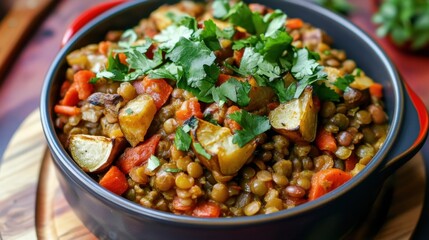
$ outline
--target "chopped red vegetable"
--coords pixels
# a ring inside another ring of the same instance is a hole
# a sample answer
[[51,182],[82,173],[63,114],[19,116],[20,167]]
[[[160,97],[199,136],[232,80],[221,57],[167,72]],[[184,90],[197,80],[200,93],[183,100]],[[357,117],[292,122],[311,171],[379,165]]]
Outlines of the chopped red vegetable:
[[176,111],[176,119],[180,122],[178,123],[182,123],[186,120],[193,116],[200,118],[204,117],[203,116],[203,114],[201,110],[201,107],[197,99],[195,98],[191,98],[191,99],[184,101],[178,111]]
[[94,85],[90,83],[90,80],[97,76],[92,71],[86,70],[80,70],[74,74],[74,81],[73,86],[74,84],[77,91],[80,100],[84,100],[88,98],[94,91]]
[[381,99],[383,96],[383,85],[382,85],[379,83],[373,83],[369,88],[370,94],[373,96],[378,97],[376,98]]
[[303,22],[302,19],[296,18],[291,18],[286,21],[286,27],[290,29],[298,29],[302,27],[303,26]]
[[81,109],[75,106],[57,105],[55,105],[54,108],[54,112],[58,114],[62,114],[70,116],[77,115],[81,113]]
[[125,174],[119,170],[116,166],[111,166],[104,176],[100,179],[99,184],[110,191],[118,195],[122,195],[128,188],[128,183]]
[[172,85],[168,84],[166,80],[162,79],[150,79],[149,77],[145,77],[141,83],[143,86],[143,91],[148,94],[154,99],[157,109],[161,108],[167,101],[169,98],[173,90]]
[[329,132],[324,129],[321,129],[317,134],[315,142],[317,146],[320,150],[330,151],[331,152],[335,152],[337,149],[337,145],[335,137]]
[[136,146],[131,148],[127,148],[117,161],[117,166],[125,173],[129,173],[133,167],[141,166],[142,164],[146,163],[150,156],[155,154],[156,147],[160,141],[161,135],[157,134],[148,139],[144,142]]
[[314,200],[335,189],[340,186],[344,183],[351,179],[352,175],[339,169],[335,168],[331,168],[329,169],[325,169],[315,173],[312,177],[311,181],[311,185],[308,196],[309,200]]
[[231,129],[232,132],[234,132],[242,129],[240,125],[240,124],[233,120],[229,118],[229,114],[231,114],[235,112],[240,111],[240,108],[238,106],[232,105],[227,109],[225,122],[225,126]]
[[192,216],[197,217],[216,218],[220,216],[221,212],[220,206],[215,203],[211,202],[205,202],[198,205],[194,208],[192,212]]

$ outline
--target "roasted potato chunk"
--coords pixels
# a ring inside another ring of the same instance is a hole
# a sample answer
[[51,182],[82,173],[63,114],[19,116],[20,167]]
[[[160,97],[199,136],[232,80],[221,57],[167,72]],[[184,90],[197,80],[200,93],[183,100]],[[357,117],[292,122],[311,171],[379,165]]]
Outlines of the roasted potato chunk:
[[298,99],[294,99],[288,102],[280,104],[277,108],[270,112],[269,117],[271,126],[278,132],[296,142],[311,142],[315,139],[317,127],[317,113],[314,106],[312,96],[312,88],[307,87],[303,93]]
[[[218,126],[198,118],[198,126],[192,131],[193,149],[198,158],[207,168],[220,174],[221,175],[235,175],[248,160],[253,153],[256,147],[256,143],[253,141],[247,144],[241,148],[232,142],[233,136],[229,128]],[[197,150],[195,146],[196,144],[200,144],[207,153],[211,156],[210,159],[206,157]]]
[[154,117],[157,110],[155,103],[152,97],[148,95],[144,94],[138,96],[134,99],[128,102],[124,107],[120,109],[118,118],[120,127],[122,132],[127,140],[133,147],[144,140],[147,131]]
[[369,88],[374,82],[370,77],[366,76],[364,72],[362,70],[358,75],[356,71],[352,74],[355,75],[355,80],[349,86],[359,90],[364,90]]
[[118,155],[122,151],[126,144],[125,138],[110,138],[102,136],[89,135],[83,134],[77,134],[75,135],[71,135],[69,139],[69,150],[75,162],[86,172],[98,172],[103,170],[107,168]]
[[249,93],[250,101],[248,105],[244,109],[247,111],[254,111],[262,108],[267,106],[273,99],[276,95],[272,88],[268,87],[252,86],[250,91]]

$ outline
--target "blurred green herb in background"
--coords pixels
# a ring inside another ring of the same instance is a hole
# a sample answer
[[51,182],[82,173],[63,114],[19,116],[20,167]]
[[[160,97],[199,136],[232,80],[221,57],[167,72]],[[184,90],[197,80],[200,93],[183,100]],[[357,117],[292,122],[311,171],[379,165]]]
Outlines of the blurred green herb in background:
[[314,0],[314,2],[332,11],[342,14],[347,15],[352,9],[352,5],[346,0]]
[[385,0],[380,2],[379,10],[374,15],[372,19],[374,23],[378,24],[377,35],[381,37],[389,36],[396,45],[400,46],[409,44],[412,50],[418,50],[428,46],[429,44],[429,0]]

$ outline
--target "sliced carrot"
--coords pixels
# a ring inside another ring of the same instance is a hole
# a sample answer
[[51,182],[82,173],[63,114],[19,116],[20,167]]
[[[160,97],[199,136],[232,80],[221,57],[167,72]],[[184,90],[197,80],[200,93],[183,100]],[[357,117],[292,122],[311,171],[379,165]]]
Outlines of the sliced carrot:
[[353,153],[350,157],[345,160],[345,171],[348,172],[352,171],[355,167],[355,166],[358,162],[358,159],[356,155],[354,154]]
[[72,116],[80,114],[81,112],[80,108],[79,108],[75,106],[56,105],[55,105],[54,108],[54,112],[58,114],[62,114],[70,116]]
[[315,173],[311,180],[311,185],[308,196],[309,200],[314,200],[335,189],[351,179],[352,175],[339,169],[335,168],[331,168],[329,169],[325,169]]
[[335,137],[329,132],[322,128],[318,133],[315,141],[316,145],[320,150],[324,150],[332,152],[335,152],[337,149],[337,145]]
[[88,98],[94,91],[94,85],[90,83],[90,80],[97,76],[92,71],[86,70],[80,70],[74,74],[74,84],[76,84],[76,90],[78,91],[80,100],[84,100]]
[[203,117],[203,113],[201,111],[201,107],[197,99],[196,98],[192,98],[183,102],[179,110],[176,111],[175,116],[179,123],[182,123],[191,117],[194,116],[198,118],[202,118]]
[[127,58],[126,54],[122,53],[118,53],[119,60],[122,64],[127,65],[128,65]]
[[131,169],[135,167],[140,166],[145,163],[146,163],[150,156],[154,154],[161,137],[161,135],[157,134],[148,139],[144,142],[136,146],[131,148],[127,148],[118,160],[116,164],[124,173],[128,174],[131,170]]
[[302,27],[303,26],[303,22],[302,19],[296,18],[291,18],[286,21],[286,27],[289,29],[298,29]]
[[224,122],[224,125],[230,129],[233,133],[237,131],[242,129],[240,125],[240,124],[233,120],[229,118],[229,114],[231,114],[235,112],[240,111],[240,108],[237,106],[233,105],[229,107],[226,112],[226,118]]
[[237,66],[240,66],[241,61],[244,54],[244,48],[243,48],[239,50],[234,50],[233,56],[234,62]]
[[200,204],[199,204],[194,208],[192,212],[192,216],[196,217],[215,218],[219,217],[221,213],[221,211],[220,207],[216,203],[210,202],[205,202]]
[[63,99],[61,99],[59,103],[62,105],[69,106],[75,106],[78,104],[79,100],[79,94],[75,86],[76,86],[75,84],[71,84],[71,85],[67,90],[64,95]]
[[370,85],[369,90],[371,95],[377,97],[379,99],[381,99],[383,96],[383,85],[382,85],[379,83],[372,83],[374,84]]
[[166,103],[170,96],[173,90],[172,85],[168,84],[166,80],[162,79],[151,79],[147,76],[143,79],[142,83],[143,87],[143,91],[148,94],[154,99],[157,109],[159,109]]
[[108,56],[110,48],[112,43],[109,41],[103,41],[99,43],[98,47],[98,51],[102,54],[106,56]]
[[180,198],[177,196],[176,195],[173,199],[172,206],[176,211],[184,212],[192,210],[192,208],[195,206],[191,205],[183,205],[183,203],[182,203]]
[[66,82],[65,80],[61,86],[60,91],[60,97],[63,98],[67,92],[68,90],[71,86],[72,85],[71,82],[70,82],[66,80]]
[[100,179],[99,184],[110,191],[118,195],[122,195],[128,188],[128,183],[125,174],[119,170],[120,169],[115,166],[111,166],[104,176]]

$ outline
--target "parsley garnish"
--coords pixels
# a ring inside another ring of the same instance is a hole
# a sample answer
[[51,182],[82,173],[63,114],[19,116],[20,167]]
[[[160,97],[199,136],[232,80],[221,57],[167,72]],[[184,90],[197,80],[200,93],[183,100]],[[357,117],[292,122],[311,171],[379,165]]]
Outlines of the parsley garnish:
[[251,114],[245,110],[241,110],[228,115],[230,119],[231,119],[239,123],[243,130],[237,130],[233,137],[233,143],[238,144],[241,148],[253,139],[258,135],[264,132],[269,130],[271,127],[269,120],[266,116],[262,116]]
[[[182,66],[184,71],[184,76],[186,80],[186,85],[195,88],[202,90],[208,87],[203,85],[208,84],[200,80],[206,79],[207,75],[204,66],[209,66],[213,65],[216,58],[214,54],[203,42],[197,41],[193,41],[183,38],[181,38],[170,52],[166,54],[167,59],[171,60],[178,65]],[[214,84],[214,83],[209,86],[210,89]]]
[[323,66],[320,65],[317,61],[319,56],[315,53],[311,52],[305,48],[301,48],[303,49],[299,49],[295,52],[293,64],[291,71],[292,74],[298,82],[294,98],[299,98],[299,97],[307,86],[312,84],[319,80],[325,80],[327,75],[323,70]]
[[188,132],[189,132],[190,129],[188,125],[184,125],[183,127],[178,127],[176,130],[174,142],[177,149],[183,151],[188,151],[191,143],[192,141],[191,137]]
[[335,83],[334,81],[334,86],[338,87],[340,90],[345,91],[348,86],[355,80],[354,76],[348,74],[343,77],[338,77],[336,81]]
[[236,103],[241,107],[247,106],[250,101],[249,93],[252,86],[247,82],[241,82],[234,78],[232,78],[225,82],[219,87],[214,88],[212,92],[213,98],[219,105],[223,105],[228,99]]
[[148,160],[148,163],[147,168],[149,171],[153,171],[154,170],[158,167],[160,166],[160,161],[156,156],[152,155],[151,155]]
[[204,149],[200,143],[198,143],[194,142],[193,145],[196,152],[200,154],[206,158],[210,160],[211,159],[211,155],[207,153],[205,149]]

